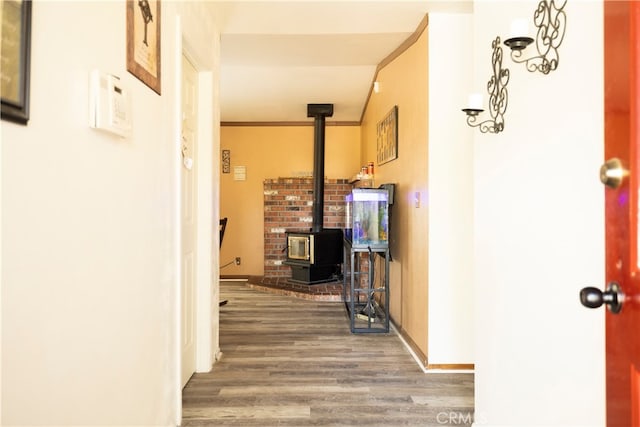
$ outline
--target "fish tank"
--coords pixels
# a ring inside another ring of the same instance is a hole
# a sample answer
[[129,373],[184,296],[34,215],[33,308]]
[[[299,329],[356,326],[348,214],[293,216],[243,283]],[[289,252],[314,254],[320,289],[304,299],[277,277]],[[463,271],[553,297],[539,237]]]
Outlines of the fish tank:
[[345,236],[352,242],[352,247],[369,247],[373,249],[386,249],[388,245],[389,207],[388,193],[387,189],[355,189],[346,197],[346,204],[345,208],[346,220]]

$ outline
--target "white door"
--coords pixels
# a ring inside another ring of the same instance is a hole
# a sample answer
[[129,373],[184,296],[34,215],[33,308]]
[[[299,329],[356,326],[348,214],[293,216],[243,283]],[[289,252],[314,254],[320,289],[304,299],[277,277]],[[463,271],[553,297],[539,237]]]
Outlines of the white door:
[[182,190],[181,209],[182,234],[181,251],[182,276],[181,281],[181,336],[182,358],[181,380],[183,388],[195,371],[195,292],[196,252],[196,201],[197,189],[196,172],[197,164],[196,159],[197,137],[197,72],[192,64],[183,55],[182,64],[183,75],[182,80],[182,161],[181,186]]

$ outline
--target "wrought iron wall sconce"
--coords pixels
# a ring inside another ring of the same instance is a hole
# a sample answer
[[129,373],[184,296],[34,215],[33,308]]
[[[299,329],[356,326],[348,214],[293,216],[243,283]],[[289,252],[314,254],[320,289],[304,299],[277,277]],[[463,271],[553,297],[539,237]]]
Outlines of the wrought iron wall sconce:
[[482,94],[472,94],[469,98],[469,106],[461,110],[467,114],[467,124],[472,127],[478,127],[482,133],[498,133],[504,130],[504,115],[506,111],[508,102],[508,96],[507,85],[509,81],[510,73],[508,68],[502,68],[503,51],[500,38],[498,36],[492,43],[492,68],[493,74],[487,84],[487,90],[489,94],[489,113],[492,118],[481,122],[477,122],[479,115],[484,111],[482,108]]
[[538,71],[546,75],[558,67],[559,59],[558,50],[564,38],[566,26],[566,14],[564,9],[568,0],[561,0],[559,7],[554,0],[541,0],[534,14],[534,23],[537,29],[536,42],[537,55],[527,58],[523,58],[523,51],[535,40],[528,36],[528,27],[525,20],[517,20],[512,23],[510,38],[505,40],[504,44],[510,48],[512,60],[517,63],[525,63],[528,71],[533,72]]

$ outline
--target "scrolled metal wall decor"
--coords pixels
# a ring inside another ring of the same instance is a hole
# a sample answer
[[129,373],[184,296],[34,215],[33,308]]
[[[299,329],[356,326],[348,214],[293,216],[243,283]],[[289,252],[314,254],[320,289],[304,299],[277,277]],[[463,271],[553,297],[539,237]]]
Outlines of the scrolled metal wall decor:
[[553,0],[541,0],[534,14],[534,23],[537,28],[536,41],[537,56],[527,58],[523,58],[523,50],[535,40],[527,36],[509,38],[503,43],[511,48],[511,57],[514,62],[519,63],[525,63],[528,71],[533,72],[538,71],[546,75],[552,71],[557,69],[559,62],[559,55],[558,50],[563,41],[566,28],[566,14],[564,10],[567,0],[561,1],[560,6]]
[[504,130],[504,115],[507,109],[508,99],[507,85],[510,77],[510,71],[506,68],[502,68],[503,50],[501,46],[501,41],[499,36],[492,43],[492,64],[493,74],[487,84],[487,90],[489,94],[489,113],[492,118],[481,122],[477,122],[480,113],[484,111],[482,109],[468,108],[461,110],[467,114],[467,124],[472,127],[478,127],[482,133],[498,133]]

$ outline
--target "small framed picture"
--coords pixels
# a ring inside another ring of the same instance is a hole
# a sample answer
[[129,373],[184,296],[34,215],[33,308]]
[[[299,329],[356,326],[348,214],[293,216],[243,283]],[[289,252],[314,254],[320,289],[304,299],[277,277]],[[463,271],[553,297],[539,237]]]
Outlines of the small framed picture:
[[226,149],[225,149],[223,150],[222,151],[222,173],[226,174],[230,173],[230,150]]
[[127,70],[152,89],[159,95],[161,94],[161,22],[160,16],[161,10],[160,0],[127,0],[126,4],[127,36]]

